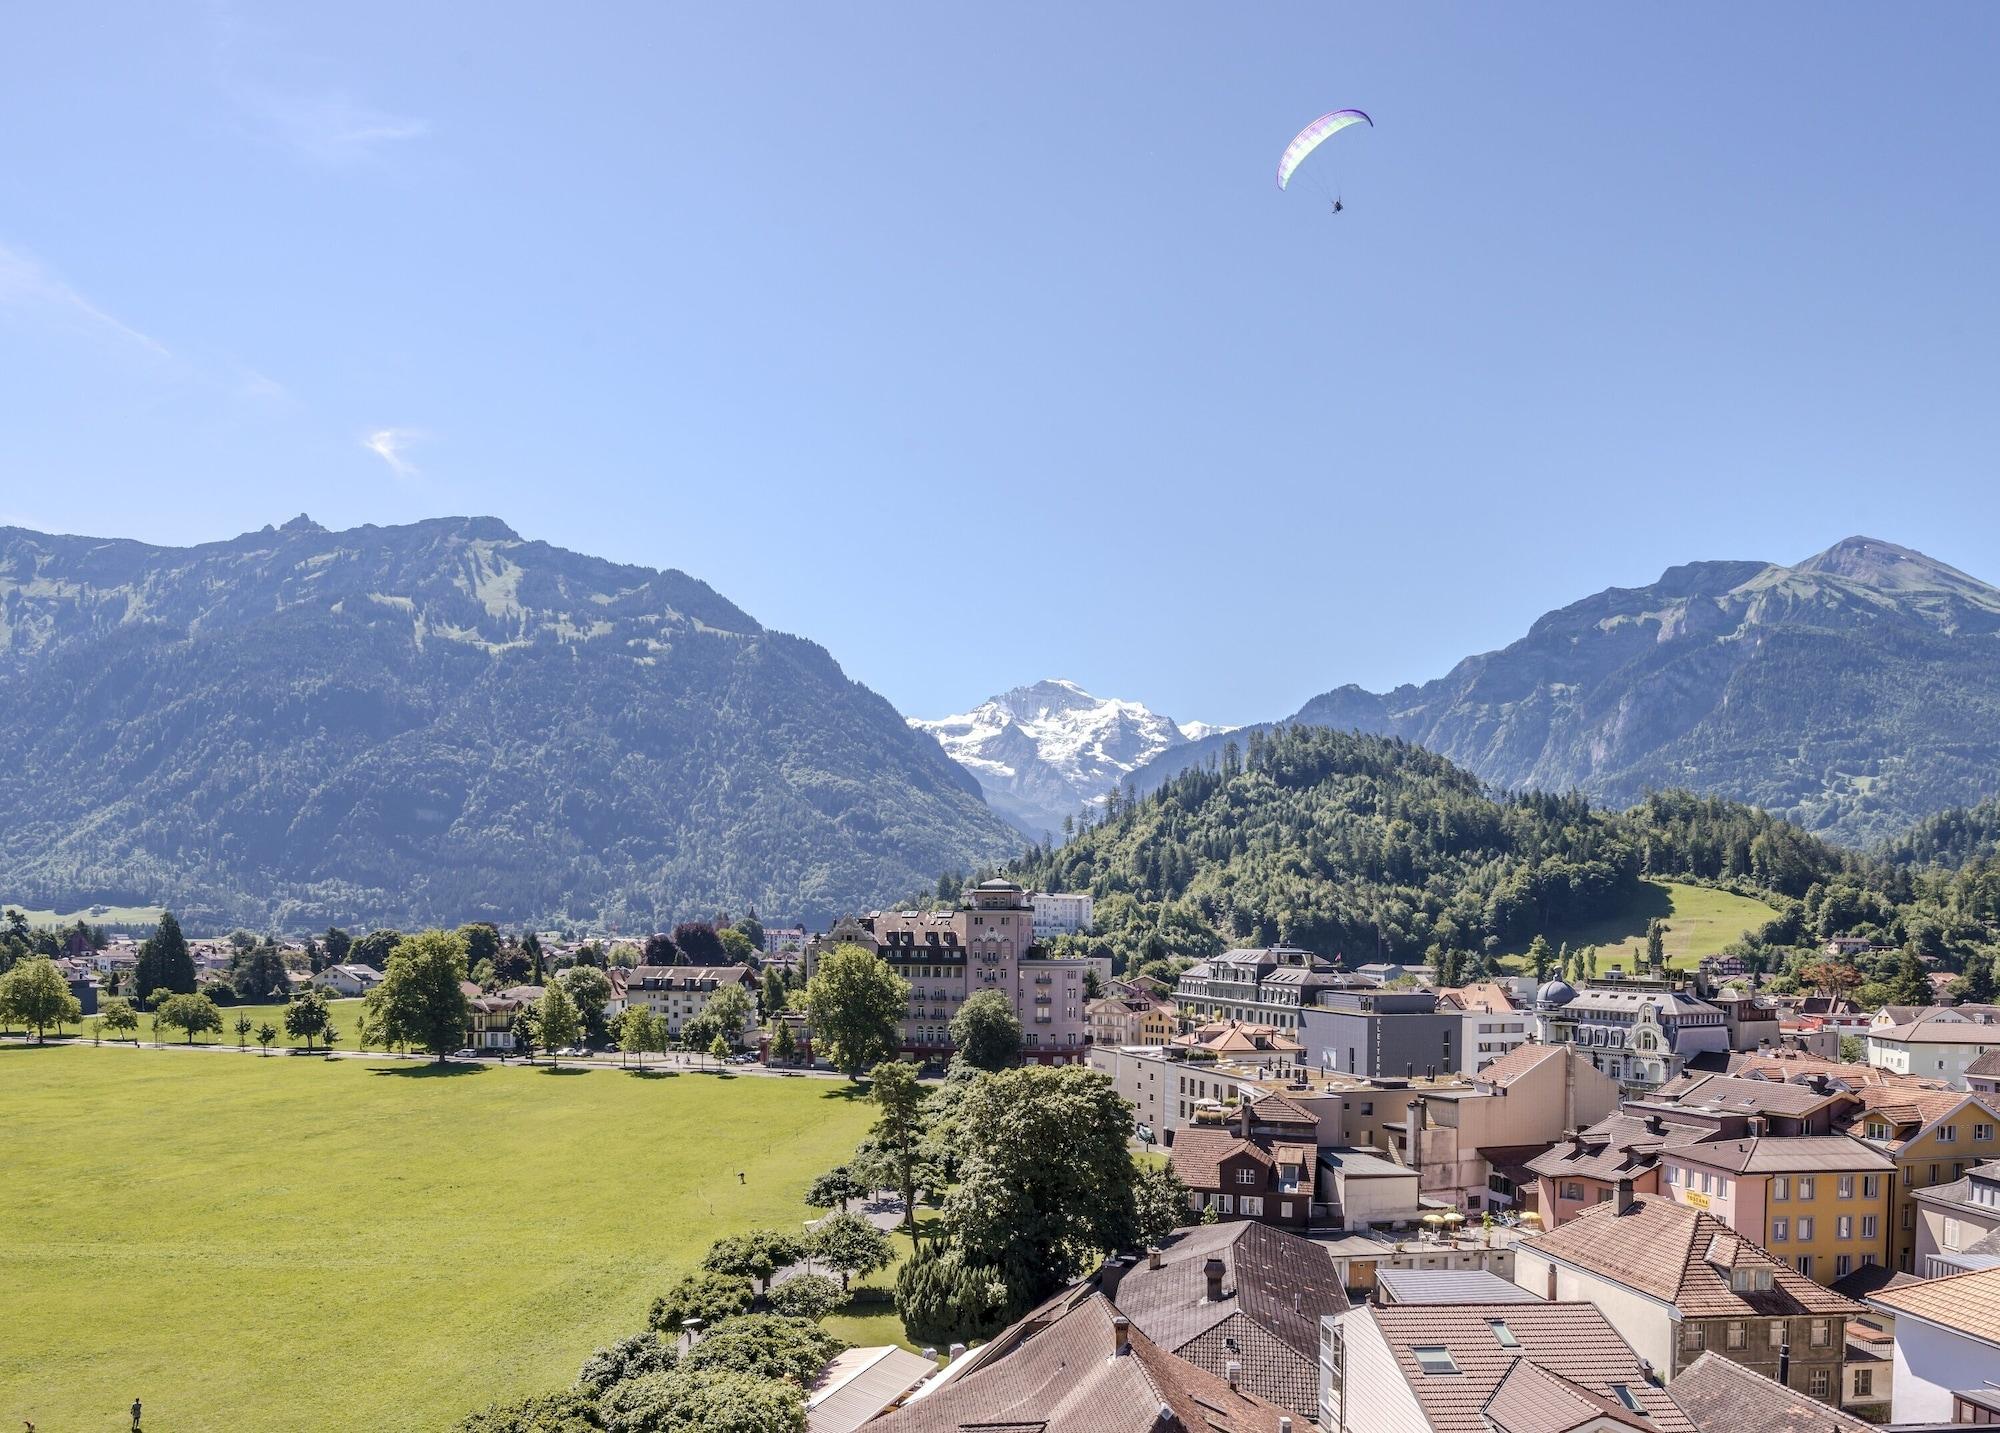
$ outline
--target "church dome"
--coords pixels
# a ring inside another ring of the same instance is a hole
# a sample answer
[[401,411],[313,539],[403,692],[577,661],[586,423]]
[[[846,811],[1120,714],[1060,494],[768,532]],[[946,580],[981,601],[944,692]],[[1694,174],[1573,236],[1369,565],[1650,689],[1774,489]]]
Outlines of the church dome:
[[1557,978],[1545,982],[1537,991],[1537,1003],[1544,1006],[1560,1006],[1565,1005],[1576,998],[1576,992],[1572,986],[1564,980]]

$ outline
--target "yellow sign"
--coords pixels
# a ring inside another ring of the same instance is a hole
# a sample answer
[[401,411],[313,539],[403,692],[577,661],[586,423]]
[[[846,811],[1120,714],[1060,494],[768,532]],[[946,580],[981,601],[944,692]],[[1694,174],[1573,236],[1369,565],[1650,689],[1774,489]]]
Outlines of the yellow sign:
[[1690,1190],[1685,1192],[1685,1199],[1687,1203],[1699,1209],[1708,1210],[1711,1206],[1710,1197],[1704,1193],[1697,1191]]

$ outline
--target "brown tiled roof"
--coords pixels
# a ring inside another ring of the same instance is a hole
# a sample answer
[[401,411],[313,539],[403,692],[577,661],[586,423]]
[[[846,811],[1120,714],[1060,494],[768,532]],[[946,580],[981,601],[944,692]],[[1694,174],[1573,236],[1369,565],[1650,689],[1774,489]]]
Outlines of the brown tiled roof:
[[[1620,1210],[1615,1201],[1601,1203],[1521,1245],[1677,1305],[1684,1315],[1696,1317],[1783,1317],[1814,1313],[1848,1317],[1863,1311],[1860,1305],[1816,1283],[1736,1233],[1716,1217],[1660,1196],[1638,1196]],[[1716,1241],[1735,1251],[1730,1262],[1771,1271],[1772,1289],[1738,1291],[1706,1258]]]
[[1963,1044],[1988,1044],[2000,1046],[2000,1025],[1959,1018],[1942,1018],[1927,1016],[1903,1024],[1869,1029],[1866,1033],[1867,1038],[1893,1042]]
[[1832,1060],[1790,1048],[1731,1054],[1727,1072],[1738,1077],[1791,1080],[1819,1073],[1854,1088],[1870,1085],[1901,1085],[1923,1088],[1945,1088],[1949,1083],[1883,1070],[1875,1067]]
[[1249,1103],[1249,1109],[1252,1119],[1259,1122],[1317,1124],[1316,1116],[1282,1094],[1273,1092],[1260,1095]]
[[1239,1136],[1230,1129],[1215,1127],[1187,1127],[1178,1132],[1169,1157],[1173,1168],[1189,1189],[1217,1189],[1221,1183],[1221,1165],[1224,1160],[1240,1153],[1249,1153],[1260,1163],[1270,1166],[1270,1156],[1256,1144]]
[[1493,981],[1480,981],[1457,987],[1447,987],[1438,991],[1439,999],[1450,1000],[1464,1010],[1478,1013],[1497,1014],[1513,1012],[1518,1008],[1504,987]]
[[1736,1113],[1771,1114],[1788,1117],[1804,1117],[1836,1099],[1853,1099],[1852,1095],[1838,1089],[1820,1093],[1803,1084],[1743,1078],[1720,1074],[1684,1076],[1656,1091],[1653,1098],[1692,1107],[1711,1107]]
[[1876,1293],[1870,1302],[1899,1315],[1907,1314],[1932,1324],[1966,1333],[1989,1342],[2000,1342],[2000,1265],[1914,1283]]
[[1564,1139],[1526,1163],[1526,1168],[1535,1174],[1553,1178],[1575,1177],[1611,1181],[1655,1166],[1660,1150],[1695,1144],[1714,1137],[1717,1131],[1707,1125],[1686,1125],[1663,1117],[1661,1132],[1649,1130],[1645,1117],[1621,1112],[1606,1118],[1583,1132],[1583,1150],[1579,1153],[1571,1142]]
[[1875,1433],[1874,1427],[1711,1351],[1703,1354],[1668,1385],[1669,1396],[1702,1433]]
[[1181,1428],[1207,1433],[1276,1433],[1282,1410],[1260,1398],[1230,1388],[1226,1381],[1163,1349],[1136,1328],[1130,1331],[1130,1353],[1114,1357],[1113,1307],[1100,1293],[1073,1291],[1000,1335],[956,1376],[927,1395],[864,1425],[869,1433],[1158,1433],[1163,1408],[1170,1410]]
[[1881,1264],[1866,1264],[1835,1280],[1830,1287],[1848,1297],[1865,1301],[1882,1290],[1896,1288],[1919,1281],[1918,1276]]
[[1484,1417],[1500,1433],[1563,1433],[1602,1417],[1650,1433],[1653,1426],[1614,1398],[1598,1394],[1524,1358],[1518,1358],[1483,1406]]
[[[1246,1221],[1181,1229],[1160,1244],[1158,1270],[1146,1258],[1107,1270],[1100,1285],[1119,1310],[1155,1343],[1218,1374],[1232,1358],[1243,1364],[1242,1387],[1309,1419],[1317,1416],[1317,1339],[1321,1316],[1343,1312],[1350,1306],[1338,1271],[1321,1244],[1264,1224]],[[1223,1298],[1209,1302],[1205,1264],[1213,1256],[1224,1264]]]
[[1544,1060],[1563,1054],[1566,1047],[1553,1044],[1541,1044],[1532,1041],[1518,1046],[1497,1058],[1480,1070],[1474,1078],[1481,1084],[1503,1087],[1540,1065]]
[[[1646,1381],[1642,1362],[1593,1304],[1575,1302],[1531,1304],[1511,1303],[1487,1305],[1393,1305],[1369,1311],[1435,1433],[1486,1433],[1485,1412],[1490,1399],[1523,1359],[1593,1395],[1615,1399],[1614,1385],[1624,1384],[1641,1403],[1656,1433],[1692,1433],[1692,1427],[1663,1391]],[[1444,1346],[1460,1371],[1454,1375],[1425,1375],[1412,1350],[1421,1346]],[[1491,1323],[1503,1320],[1518,1347],[1501,1346]],[[1530,1399],[1519,1389],[1507,1402],[1523,1416]]]
[[1749,1174],[1860,1170],[1894,1170],[1895,1161],[1875,1147],[1845,1135],[1834,1134],[1817,1136],[1759,1137],[1706,1141],[1698,1148],[1679,1150],[1680,1157],[1708,1167]]
[[1873,1086],[1858,1092],[1862,1096],[1865,1112],[1880,1115],[1897,1125],[1915,1124],[1919,1130],[1954,1113],[1970,1101],[1990,1115],[2000,1115],[1994,1105],[2000,1102],[1993,1097],[1957,1090],[1925,1090],[1894,1086]]
[[1987,1077],[2000,1076],[2000,1050],[1994,1050],[1977,1056],[1967,1067],[1967,1075]]

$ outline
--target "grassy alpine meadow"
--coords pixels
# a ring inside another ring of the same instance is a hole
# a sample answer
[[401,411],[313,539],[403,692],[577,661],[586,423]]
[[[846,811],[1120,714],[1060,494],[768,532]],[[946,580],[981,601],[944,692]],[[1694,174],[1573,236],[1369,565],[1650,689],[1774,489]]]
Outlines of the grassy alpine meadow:
[[[592,1349],[642,1328],[653,1297],[721,1235],[757,1227],[800,1230],[808,1181],[850,1155],[873,1113],[842,1081],[512,1068],[273,1058],[229,1053],[0,1044],[0,1119],[8,1148],[0,1180],[0,1425],[123,1430],[133,1398],[144,1399],[148,1428],[437,1431],[486,1402],[567,1384]],[[901,1338],[893,1311],[831,1322],[848,1339],[880,1344]]]
[[[1546,932],[1551,946],[1566,943],[1573,949],[1596,945],[1598,974],[1616,965],[1629,975],[1639,969],[1644,954],[1648,924],[1655,916],[1665,920],[1668,928],[1662,939],[1671,969],[1693,969],[1704,956],[1715,955],[1733,941],[1775,917],[1775,910],[1761,901],[1718,888],[1683,882],[1642,880],[1639,898],[1623,913],[1603,920]],[[1503,959],[1510,968],[1524,968],[1525,945],[1510,950]]]

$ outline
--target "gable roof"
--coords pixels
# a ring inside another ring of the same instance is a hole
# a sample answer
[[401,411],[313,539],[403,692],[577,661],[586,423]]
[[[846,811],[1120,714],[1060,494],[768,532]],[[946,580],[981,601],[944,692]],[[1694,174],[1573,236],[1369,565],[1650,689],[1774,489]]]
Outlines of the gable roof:
[[1259,1164],[1270,1167],[1272,1157],[1256,1144],[1226,1128],[1193,1126],[1180,1131],[1170,1152],[1170,1161],[1173,1169],[1190,1189],[1213,1189],[1221,1186],[1221,1166],[1226,1160],[1247,1153]]
[[1169,1409],[1181,1427],[1203,1433],[1277,1433],[1280,1409],[1262,1399],[1231,1389],[1225,1381],[1164,1350],[1136,1328],[1129,1332],[1129,1353],[1114,1355],[1113,1307],[1103,1295],[1087,1288],[1070,1290],[1001,1334],[934,1390],[865,1425],[871,1433],[1148,1433],[1161,1428],[1161,1409]]
[[[1741,1236],[1712,1215],[1659,1196],[1638,1196],[1620,1209],[1614,1201],[1599,1204],[1521,1245],[1677,1306],[1684,1315],[1695,1317],[1784,1317],[1815,1313],[1846,1318],[1863,1312],[1863,1306],[1820,1285]],[[1727,1256],[1727,1266],[1768,1270],[1773,1280],[1770,1290],[1735,1290],[1727,1277],[1709,1262],[1711,1247]]]
[[1484,1269],[1401,1269],[1379,1268],[1376,1275],[1376,1286],[1382,1302],[1402,1304],[1455,1304],[1466,1303],[1541,1302],[1539,1296]]
[[1901,1024],[1871,1028],[1863,1032],[1868,1039],[1904,1043],[1957,1044],[1980,1044],[2000,1047],[2000,1025],[1965,1019],[1962,1015],[1929,1014]]
[[1526,1168],[1535,1174],[1552,1178],[1577,1177],[1610,1181],[1653,1167],[1661,1150],[1699,1143],[1717,1137],[1718,1132],[1708,1124],[1681,1124],[1662,1114],[1658,1131],[1651,1128],[1647,1116],[1623,1112],[1608,1117],[1580,1133],[1581,1148],[1573,1141],[1562,1140],[1527,1162]]
[[[1438,1433],[1489,1433],[1485,1422],[1489,1402],[1524,1360],[1594,1398],[1615,1399],[1614,1385],[1625,1384],[1646,1410],[1653,1433],[1692,1433],[1692,1426],[1663,1390],[1647,1383],[1642,1362],[1594,1305],[1579,1302],[1513,1304],[1393,1305],[1350,1316],[1372,1318],[1431,1427]],[[1563,1401],[1543,1383],[1518,1385],[1502,1406],[1526,1425],[1508,1433],[1558,1433],[1546,1422],[1548,1405]],[[1425,1375],[1412,1349],[1424,1346],[1446,1347],[1459,1371],[1454,1375]],[[1518,1347],[1503,1347],[1492,1324],[1502,1321]]]
[[1848,1092],[1834,1089],[1819,1092],[1804,1084],[1745,1078],[1727,1074],[1687,1074],[1659,1088],[1652,1097],[1657,1100],[1669,1100],[1685,1106],[1712,1108],[1738,1113],[1773,1114],[1785,1117],[1803,1117],[1840,1098],[1853,1098]]
[[1628,1409],[1617,1399],[1596,1393],[1523,1357],[1516,1360],[1481,1410],[1488,1422],[1500,1433],[1562,1433],[1603,1418],[1651,1433],[1651,1424]]
[[1871,1303],[1898,1315],[1906,1314],[1928,1323],[1975,1337],[1991,1343],[2000,1344],[2000,1265],[1886,1289],[1872,1296]]
[[1712,1350],[1704,1353],[1669,1384],[1668,1395],[1702,1433],[1875,1433],[1874,1427],[1827,1404],[1803,1395]]
[[1916,1130],[1912,1135],[1896,1143],[1906,1143],[1927,1128],[1957,1112],[1969,1103],[2000,1119],[1996,1097],[1960,1090],[1914,1089],[1896,1086],[1871,1086],[1857,1092],[1861,1095],[1865,1114],[1878,1114],[1896,1125],[1915,1124]]
[[1297,1123],[1317,1126],[1317,1118],[1314,1114],[1280,1093],[1272,1092],[1260,1095],[1249,1102],[1248,1109],[1253,1121],[1273,1123]]

